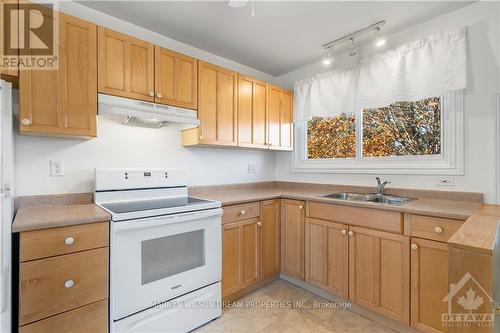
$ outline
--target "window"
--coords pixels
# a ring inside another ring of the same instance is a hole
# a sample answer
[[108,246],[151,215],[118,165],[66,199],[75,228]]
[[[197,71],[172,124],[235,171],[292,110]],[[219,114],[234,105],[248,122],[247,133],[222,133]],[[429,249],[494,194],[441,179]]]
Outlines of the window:
[[427,98],[422,100],[396,102],[384,107],[363,109],[356,113],[344,113],[338,116],[329,118],[315,117],[303,124],[297,124],[296,128],[297,146],[295,150],[294,171],[309,171],[313,169],[317,172],[378,172],[386,170],[392,173],[408,173],[461,174],[463,167],[463,148],[462,93],[453,93],[445,96]]

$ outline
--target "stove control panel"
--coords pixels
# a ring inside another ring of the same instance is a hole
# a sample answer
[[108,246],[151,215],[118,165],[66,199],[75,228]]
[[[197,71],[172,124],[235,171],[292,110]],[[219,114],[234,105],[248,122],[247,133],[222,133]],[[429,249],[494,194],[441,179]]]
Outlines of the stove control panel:
[[95,178],[95,190],[98,191],[121,190],[126,189],[140,189],[155,188],[170,187],[187,186],[187,174],[184,170],[172,169],[96,169]]

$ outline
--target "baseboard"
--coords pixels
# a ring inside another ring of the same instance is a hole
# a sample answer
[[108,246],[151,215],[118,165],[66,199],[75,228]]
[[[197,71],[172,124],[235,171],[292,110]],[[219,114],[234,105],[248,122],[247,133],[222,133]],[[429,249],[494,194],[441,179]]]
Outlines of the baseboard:
[[398,332],[407,333],[421,333],[420,331],[389,318],[375,312],[353,303],[349,300],[341,297],[300,280],[282,273],[281,273],[279,277],[286,281],[310,292],[333,302],[340,303],[350,303],[351,305],[348,309],[362,316],[382,324]]

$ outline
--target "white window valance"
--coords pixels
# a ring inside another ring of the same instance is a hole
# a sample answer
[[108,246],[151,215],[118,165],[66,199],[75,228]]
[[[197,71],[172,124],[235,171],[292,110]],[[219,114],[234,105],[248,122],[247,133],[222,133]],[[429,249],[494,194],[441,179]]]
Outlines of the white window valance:
[[344,70],[336,70],[323,73],[308,79],[296,82],[295,87],[295,111],[294,122],[302,122],[314,116],[327,117],[335,116],[345,112],[354,112],[363,108],[386,106],[396,101],[412,101],[445,94],[454,91],[466,89],[466,45],[465,28],[454,31],[447,31],[401,46],[394,50],[389,51],[364,59],[355,67]]

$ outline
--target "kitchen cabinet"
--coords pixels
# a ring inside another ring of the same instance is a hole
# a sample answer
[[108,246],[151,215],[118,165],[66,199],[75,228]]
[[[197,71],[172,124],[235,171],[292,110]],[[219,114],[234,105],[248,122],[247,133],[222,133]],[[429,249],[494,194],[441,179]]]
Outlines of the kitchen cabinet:
[[410,270],[409,237],[360,227],[349,227],[349,298],[355,302],[409,326],[410,292],[409,288],[410,282]]
[[258,231],[260,219],[249,219],[245,220],[223,224],[222,247],[222,262],[223,266],[222,283],[222,297],[225,299],[232,294],[258,281]]
[[[58,17],[59,35],[59,43],[58,70],[20,70],[20,131],[24,134],[29,134],[91,138],[96,137],[97,93],[97,29],[96,25],[74,17],[59,13]],[[52,11],[43,7],[38,7],[46,20],[53,21],[54,19]]]
[[[3,55],[5,54],[3,49],[4,45],[4,38],[8,37],[13,45],[17,45],[17,40],[12,43],[12,39],[18,40],[19,36],[18,35],[19,30],[16,28],[12,29],[12,25],[8,27],[2,27],[8,29],[9,35],[2,33],[0,35],[0,46],[1,54]],[[0,67],[0,72],[2,79],[15,82],[15,78],[19,78],[19,69],[17,68],[3,69],[5,68]],[[0,16],[2,19],[2,23],[3,25],[3,20],[5,13],[4,4],[11,5],[17,7],[18,5],[18,0],[0,0]]]
[[348,298],[348,278],[349,274],[348,257],[348,238],[347,234],[348,226],[343,224],[316,219],[308,218],[306,220],[305,244],[306,282],[313,284],[345,298]]
[[186,146],[202,144],[209,145],[236,146],[238,138],[237,133],[237,73],[199,60],[198,67],[198,118],[201,122],[199,127],[183,131],[183,145]]
[[296,200],[283,199],[281,203],[281,272],[282,272],[290,276],[303,281],[305,279],[304,262],[304,251],[305,215],[305,202]]
[[154,72],[154,45],[150,43],[129,36],[100,26],[99,28],[98,47],[99,57],[99,79],[98,86],[99,92],[117,96],[148,101],[155,101]]
[[109,226],[108,221],[88,224],[23,232],[19,235],[19,271],[18,292],[19,298],[18,307],[20,332],[50,332],[71,330],[77,332],[108,332],[109,238]]
[[281,150],[293,150],[293,118],[292,111],[293,103],[293,96],[292,92],[283,89],[275,86],[269,85],[268,92],[267,132],[267,141],[270,149]]
[[198,98],[197,94],[198,84],[198,60],[167,49],[155,45],[155,102],[186,108],[197,109],[197,104]]
[[263,280],[277,275],[280,271],[280,202],[277,198],[276,200],[269,200],[261,202],[261,224],[259,232],[260,250],[260,279]]
[[268,148],[268,144],[266,139],[267,89],[267,83],[244,76],[240,75],[238,77],[238,146],[245,147]]
[[446,243],[411,237],[411,325],[418,330],[425,332],[433,332],[444,331],[447,329],[442,326],[442,314],[447,313],[447,303],[443,301],[449,290],[448,279],[448,246]]

